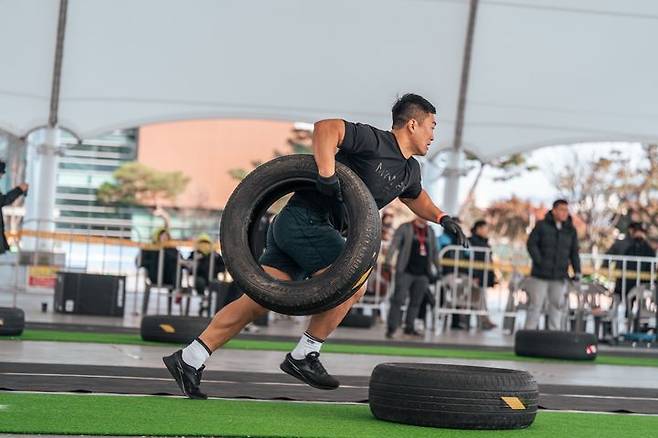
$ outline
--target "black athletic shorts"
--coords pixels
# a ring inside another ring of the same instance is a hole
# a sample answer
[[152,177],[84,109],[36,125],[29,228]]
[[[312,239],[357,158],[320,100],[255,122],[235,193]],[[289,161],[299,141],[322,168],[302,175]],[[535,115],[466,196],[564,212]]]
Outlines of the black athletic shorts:
[[301,280],[330,265],[335,261],[345,246],[345,240],[335,228],[330,224],[328,214],[317,209],[297,204],[288,203],[275,218],[268,229],[265,250],[259,260],[259,264],[276,268],[289,274],[293,280]]

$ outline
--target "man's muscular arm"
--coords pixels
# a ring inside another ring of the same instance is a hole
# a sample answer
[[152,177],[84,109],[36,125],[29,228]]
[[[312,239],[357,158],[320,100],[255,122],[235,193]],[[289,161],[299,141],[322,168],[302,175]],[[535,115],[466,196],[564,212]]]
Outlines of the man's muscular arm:
[[462,230],[458,223],[454,221],[451,217],[436,206],[425,190],[421,190],[419,196],[415,198],[399,198],[413,212],[417,215],[429,221],[439,224],[445,229],[456,236],[457,241],[456,244],[468,247],[468,241]]
[[319,121],[314,124],[314,128],[312,140],[312,147],[314,156],[320,176],[327,178],[335,174],[335,156],[338,146],[342,143],[345,133],[345,122],[340,119],[328,119]]
[[441,219],[447,214],[434,204],[432,200],[425,190],[422,190],[418,197],[414,199],[412,198],[400,198],[401,201],[414,213],[418,216],[429,221],[439,224]]

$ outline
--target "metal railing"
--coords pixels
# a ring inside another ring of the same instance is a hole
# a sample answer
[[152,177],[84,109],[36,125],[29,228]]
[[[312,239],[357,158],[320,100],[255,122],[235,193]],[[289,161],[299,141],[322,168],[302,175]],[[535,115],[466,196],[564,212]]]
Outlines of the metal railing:
[[[138,294],[144,293],[146,286],[164,291],[164,252],[166,246],[173,246],[183,250],[192,250],[192,241],[172,241],[164,246],[149,243],[134,229],[122,226],[118,231],[121,235],[131,235],[132,239],[114,237],[117,231],[107,226],[102,230],[88,230],[83,234],[73,230],[67,232],[55,231],[55,221],[27,220],[17,237],[21,239],[13,260],[7,263],[0,257],[0,265],[13,265],[14,278],[3,283],[0,287],[13,290],[13,302],[15,306],[18,294],[29,288],[19,282],[19,267],[26,266],[54,265],[63,270],[128,276],[133,295],[133,314],[140,314],[145,310],[139,304]],[[453,315],[463,315],[476,318],[491,314],[501,317],[506,328],[515,329],[506,322],[515,319],[528,300],[523,278],[530,276],[530,260],[508,254],[504,257],[498,255],[490,248],[447,246],[437,254],[444,274],[432,286],[436,304],[429,320],[437,333]],[[658,285],[658,258],[594,254],[580,254],[581,265],[586,281],[568,287],[565,311],[576,330],[583,330],[597,321],[612,324],[614,336],[635,330],[639,324],[658,326],[656,290]],[[368,312],[378,312],[383,319],[387,317],[388,302],[395,286],[395,272],[384,267],[384,257],[379,257],[368,282],[366,295],[356,306]],[[170,297],[182,287],[190,287],[188,277],[196,278],[197,262],[182,259],[180,253],[176,265],[175,282],[165,295],[157,294],[156,312],[160,311],[161,296]],[[144,269],[140,268],[143,249],[158,250],[157,274],[155,284],[148,284]],[[173,229],[171,234],[182,236],[190,234],[187,229]],[[499,284],[494,288],[485,287],[495,275]],[[213,272],[215,259],[211,256],[209,272]],[[384,242],[383,251],[388,249]]]
[[[611,323],[613,337],[630,332],[641,323],[658,328],[657,291],[657,272],[658,258],[596,254],[581,254],[581,269],[584,280],[578,283],[567,282],[564,328],[570,325],[575,330],[584,330],[587,324],[594,325],[596,331],[600,322]],[[477,272],[483,277],[482,283],[488,284],[489,276],[496,273],[501,277],[499,283],[507,285],[507,303],[503,306],[496,306],[497,313],[503,317],[504,326],[513,331],[514,327],[507,324],[506,318],[515,318],[527,301],[526,283],[522,280],[530,276],[531,262],[527,259],[505,260],[497,259],[490,248],[464,248],[457,246],[447,246],[439,252],[440,264],[444,267],[443,275],[436,288],[437,303],[442,303],[435,307],[435,331],[445,324],[447,315],[485,316],[489,314],[491,309],[483,308],[482,299],[492,289],[479,287],[473,274]],[[502,304],[503,290],[498,290],[499,304]],[[480,295],[474,300],[474,292]]]
[[[132,314],[141,314],[138,294],[143,293],[146,285],[146,276],[141,266],[141,249],[148,248],[160,251],[158,267],[158,283],[155,287],[162,286],[163,270],[162,256],[164,247],[150,243],[150,236],[144,238],[135,227],[107,225],[101,229],[73,230],[62,231],[56,229],[57,220],[49,220],[33,219],[24,221],[19,231],[10,235],[16,246],[16,251],[7,256],[0,257],[0,270],[5,266],[7,271],[12,273],[12,277],[4,280],[0,286],[0,292],[10,292],[12,296],[12,305],[16,307],[19,294],[39,290],[45,293],[52,293],[52,287],[31,287],[27,282],[28,273],[34,267],[46,267],[55,270],[70,271],[97,274],[126,276],[127,292],[133,293]],[[191,229],[181,227],[168,229],[173,236],[189,236],[193,234]],[[177,240],[171,242],[167,245],[191,250],[194,242]],[[176,287],[180,287],[181,267],[180,262],[176,268],[177,283]],[[218,236],[218,229],[208,234]],[[214,268],[214,258],[211,257],[211,269]]]
[[[434,328],[437,333],[443,328],[447,327],[447,323],[455,315],[464,315],[468,317],[487,317],[490,312],[487,302],[487,292],[489,288],[490,280],[495,280],[492,248],[485,247],[475,247],[465,248],[453,245],[442,248],[438,255],[439,263],[442,268],[440,279],[435,286],[435,296],[437,304],[434,309]],[[496,310],[503,310],[502,294],[498,294],[499,300]],[[517,312],[503,311],[502,317],[514,316]]]

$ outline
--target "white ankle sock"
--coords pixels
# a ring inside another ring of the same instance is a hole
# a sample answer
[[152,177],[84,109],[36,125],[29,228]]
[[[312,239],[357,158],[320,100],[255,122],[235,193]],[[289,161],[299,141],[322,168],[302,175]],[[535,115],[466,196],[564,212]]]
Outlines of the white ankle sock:
[[295,348],[291,353],[292,358],[296,360],[300,360],[305,358],[310,352],[317,352],[319,353],[324,341],[314,337],[306,332],[305,332],[300,339],[300,340]]
[[209,357],[211,352],[207,346],[197,337],[193,342],[183,349],[182,354],[182,358],[185,363],[197,369],[201,368]]

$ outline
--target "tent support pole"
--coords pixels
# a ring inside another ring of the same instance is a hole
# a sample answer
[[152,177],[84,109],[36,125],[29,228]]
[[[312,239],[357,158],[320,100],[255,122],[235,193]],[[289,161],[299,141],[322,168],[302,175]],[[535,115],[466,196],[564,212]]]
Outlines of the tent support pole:
[[[32,186],[31,196],[27,198],[26,221],[26,227],[42,231],[54,231],[56,186],[57,182],[58,157],[61,153],[61,147],[60,132],[58,128],[58,114],[60,95],[61,76],[68,5],[68,0],[60,0],[52,81],[50,99],[48,126],[32,133],[28,137],[28,146],[33,150],[27,152],[32,159],[28,160],[29,172],[28,171],[29,180]],[[35,251],[51,251],[53,245],[46,239],[39,239]]]
[[442,209],[450,214],[456,214],[459,209],[458,201],[459,187],[460,179],[464,171],[464,163],[462,147],[467,94],[470,71],[473,44],[479,0],[470,0],[467,29],[463,54],[461,76],[453,146],[449,152],[448,163],[443,175],[445,179],[443,204]]

